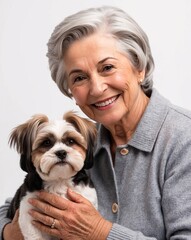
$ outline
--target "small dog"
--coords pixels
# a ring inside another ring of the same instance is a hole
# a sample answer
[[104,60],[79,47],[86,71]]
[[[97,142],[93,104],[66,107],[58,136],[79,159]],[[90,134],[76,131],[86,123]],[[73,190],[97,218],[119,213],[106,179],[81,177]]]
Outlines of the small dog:
[[27,213],[32,206],[28,203],[28,199],[36,196],[36,191],[44,189],[44,190],[61,196],[67,198],[66,192],[68,187],[74,191],[79,193],[92,202],[97,210],[97,197],[95,189],[85,170],[93,167],[93,146],[96,139],[97,131],[94,123],[88,119],[80,117],[71,111],[65,114],[62,120],[50,121],[46,115],[34,115],[31,119],[15,128],[11,134],[9,140],[10,146],[15,146],[20,156],[20,163],[21,169],[27,172],[24,182],[17,191],[12,201],[6,217],[13,219],[14,216],[17,209],[19,209],[19,224],[24,238],[28,240],[57,239],[40,232],[31,223],[33,218]]

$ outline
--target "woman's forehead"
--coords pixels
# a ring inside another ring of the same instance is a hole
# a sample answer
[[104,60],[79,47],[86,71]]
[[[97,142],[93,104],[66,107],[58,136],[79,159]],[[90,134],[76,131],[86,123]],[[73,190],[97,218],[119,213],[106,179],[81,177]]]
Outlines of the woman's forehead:
[[116,55],[118,51],[116,41],[115,39],[104,35],[93,34],[93,35],[87,37],[80,40],[78,40],[71,44],[71,45],[67,50],[64,55],[64,61],[66,64],[73,65],[74,63],[78,65],[83,64],[83,61],[89,60],[93,61],[97,64],[102,62],[103,61],[108,58],[116,58]]

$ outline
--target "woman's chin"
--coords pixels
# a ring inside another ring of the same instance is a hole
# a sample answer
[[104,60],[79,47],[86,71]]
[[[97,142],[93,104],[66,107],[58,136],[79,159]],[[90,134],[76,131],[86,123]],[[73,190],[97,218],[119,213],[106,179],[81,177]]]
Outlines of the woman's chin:
[[96,122],[98,122],[102,124],[106,127],[109,127],[114,125],[118,123],[122,118],[122,116],[118,114],[117,113],[117,112],[112,114],[110,113],[106,114],[102,116],[100,116],[96,118]]

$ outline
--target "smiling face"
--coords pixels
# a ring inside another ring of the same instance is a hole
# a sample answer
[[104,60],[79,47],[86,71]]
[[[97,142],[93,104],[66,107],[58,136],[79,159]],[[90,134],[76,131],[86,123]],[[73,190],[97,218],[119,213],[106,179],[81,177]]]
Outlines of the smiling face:
[[138,72],[133,68],[131,63],[128,59],[117,47],[117,42],[110,36],[104,35],[101,33],[97,33],[77,41],[72,44],[67,51],[64,57],[64,61],[68,82],[69,88],[76,102],[85,114],[95,121],[100,122],[107,127],[119,121],[133,111],[133,110],[138,104],[144,94],[143,93],[139,84],[140,80],[144,78],[144,72]]

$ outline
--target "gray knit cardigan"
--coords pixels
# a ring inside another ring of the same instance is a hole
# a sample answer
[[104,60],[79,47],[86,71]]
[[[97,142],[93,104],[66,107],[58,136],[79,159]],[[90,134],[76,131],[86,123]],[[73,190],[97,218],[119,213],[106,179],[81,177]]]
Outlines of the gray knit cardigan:
[[[161,240],[169,239],[172,240],[186,240],[191,239],[191,112],[172,105],[169,101],[163,98],[154,88],[149,103],[145,112],[137,127],[136,131],[131,139],[126,145],[118,146],[115,157],[115,164],[113,167],[110,151],[110,134],[102,125],[98,126],[99,131],[97,145],[95,151],[95,160],[94,167],[89,171],[97,191],[99,204],[99,211],[105,218],[113,222],[113,226],[108,236],[107,240],[150,240],[154,239]],[[0,232],[9,220],[5,216],[9,202],[8,200],[5,205],[0,208]]]

